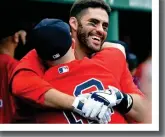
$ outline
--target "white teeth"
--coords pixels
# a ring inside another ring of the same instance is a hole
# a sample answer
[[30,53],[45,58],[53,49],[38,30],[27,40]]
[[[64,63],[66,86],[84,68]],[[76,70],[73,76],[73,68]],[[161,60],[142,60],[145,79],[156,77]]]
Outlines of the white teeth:
[[100,41],[100,38],[95,36],[92,36],[92,39]]

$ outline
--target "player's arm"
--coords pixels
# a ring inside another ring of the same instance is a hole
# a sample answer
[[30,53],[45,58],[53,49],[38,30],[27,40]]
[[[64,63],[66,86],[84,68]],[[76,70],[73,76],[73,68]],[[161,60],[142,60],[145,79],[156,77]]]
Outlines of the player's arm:
[[150,123],[151,118],[147,117],[149,116],[148,113],[149,113],[147,104],[149,105],[145,99],[143,100],[139,95],[135,94],[129,94],[122,92],[116,88],[114,87],[112,87],[107,90],[96,91],[92,93],[91,94],[90,98],[94,99],[94,100],[102,102],[106,105],[111,108],[111,107],[115,109],[121,113],[123,115],[125,115],[128,121],[128,122],[135,123],[133,122],[144,123]]
[[109,48],[116,48],[120,50],[124,55],[126,58],[125,48],[120,44],[109,42],[104,42],[102,48],[102,49]]
[[129,94],[132,96],[133,100],[133,105],[131,110],[126,114],[125,115],[129,122],[130,120],[131,124],[132,122],[135,123],[133,122],[146,123],[151,123],[152,121],[152,117],[151,106],[150,102],[146,99],[142,99],[139,95],[133,94]]
[[[92,120],[96,120],[100,123],[105,123],[109,122],[111,116],[107,106],[103,105],[101,102],[97,102],[93,100],[89,99],[86,99],[89,97],[74,97],[61,92],[55,89],[47,82],[41,78],[35,73],[32,71],[26,70],[22,70],[24,71],[21,71],[15,75],[12,81],[12,93],[21,98],[32,101],[43,106],[50,107],[57,109],[74,111],[82,116]],[[108,112],[108,117],[107,119],[103,119],[105,113],[107,115]]]
[[49,89],[45,94],[44,97],[45,99],[44,104],[47,106],[52,107],[58,109],[64,109],[73,110],[73,106],[72,105],[75,99],[75,97],[68,95],[58,91],[58,90],[51,88],[53,89]]
[[[117,65],[114,65],[114,68],[113,73],[117,73],[116,75],[121,75],[120,81],[121,93],[123,93],[125,98],[123,99],[122,103],[118,104],[117,106],[118,111],[125,115],[128,118],[132,121],[142,122],[146,122],[144,117],[146,117],[145,113],[147,112],[147,106],[146,101],[143,94],[142,93],[136,86],[133,82],[133,80],[130,72],[127,66],[126,61],[121,51],[117,50],[114,47],[113,50],[107,49],[105,49],[99,53],[97,53],[94,57],[93,55],[93,59],[101,60],[104,62],[104,66],[107,66],[108,69],[110,65],[118,63]],[[128,103],[127,97],[132,97],[134,103],[127,108]],[[109,57],[110,53],[112,58],[113,55],[114,60],[112,61],[111,59],[111,64],[109,64]],[[132,96],[127,96],[127,95],[131,95]],[[113,67],[109,68],[112,69],[112,68]],[[118,73],[120,73],[122,74],[118,74]],[[111,98],[110,101],[111,103]],[[121,71],[122,68],[122,72]]]
[[52,107],[58,109],[68,109],[72,110],[73,109],[72,104],[75,98],[75,97],[65,94],[55,89],[47,82],[32,71],[28,70],[23,70],[14,76],[12,83],[12,93],[13,93],[19,97],[36,102],[38,104],[45,106]]
[[131,74],[126,64],[125,62],[125,64],[124,71],[121,79],[121,83],[122,91],[127,94],[131,96],[132,98],[132,103],[133,101],[132,107],[128,113],[124,115],[130,120],[136,121],[139,122],[143,122],[141,123],[145,122],[146,123],[151,122],[148,118],[146,114],[150,112],[148,112],[148,108],[150,108],[149,104],[150,105],[142,93],[133,82]]
[[[115,60],[114,64],[115,63],[117,62],[117,59],[119,63],[120,62],[115,68],[115,70],[120,69],[122,68],[123,72],[121,73],[120,84],[121,90],[124,95],[125,98],[123,100],[121,104],[117,105],[119,111],[125,115],[128,119],[132,121],[143,122],[149,122],[151,121],[146,121],[146,113],[148,113],[148,107],[150,108],[149,104],[146,102],[148,102],[141,91],[140,91],[134,83],[133,80],[132,76],[128,68],[126,60],[119,50],[114,50],[114,47],[113,50],[114,51],[113,53],[111,49],[111,56],[114,56]],[[127,108],[129,109],[125,108],[125,111],[123,108],[129,103],[131,103],[127,101],[127,96],[130,100],[132,97],[132,101],[134,103]],[[108,63],[109,57],[108,59],[108,61],[104,56],[104,62],[107,62],[107,68],[110,64]],[[108,51],[105,51],[104,54],[105,57],[107,53],[108,54]],[[121,72],[119,71],[113,71],[116,72]],[[107,57],[110,56],[108,55],[107,55]]]

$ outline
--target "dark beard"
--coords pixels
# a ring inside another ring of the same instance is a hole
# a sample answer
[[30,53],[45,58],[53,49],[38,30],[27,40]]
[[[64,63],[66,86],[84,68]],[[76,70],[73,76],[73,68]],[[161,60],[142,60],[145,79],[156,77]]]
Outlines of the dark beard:
[[90,47],[87,42],[88,40],[87,41],[87,36],[85,32],[83,31],[83,27],[81,23],[79,21],[78,23],[77,38],[78,38],[80,45],[85,51],[86,53],[89,57],[94,53],[97,52],[93,49],[91,48]]

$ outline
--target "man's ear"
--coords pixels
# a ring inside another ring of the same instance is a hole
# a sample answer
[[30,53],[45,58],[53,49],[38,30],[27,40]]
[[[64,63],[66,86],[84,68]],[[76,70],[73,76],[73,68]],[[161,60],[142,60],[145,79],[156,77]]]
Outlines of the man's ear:
[[77,31],[78,26],[78,22],[76,18],[74,17],[70,17],[69,21],[70,27],[71,25],[71,30]]
[[22,30],[21,30],[19,31],[18,32],[19,36],[21,39],[24,45],[25,45],[26,41],[26,35],[27,35],[26,31]]
[[19,41],[19,35],[17,31],[13,36],[12,39],[14,43],[18,43]]
[[26,32],[23,30],[19,30],[21,31],[16,32],[13,37],[13,39],[15,43],[19,43],[20,38],[21,39],[24,45],[26,42]]

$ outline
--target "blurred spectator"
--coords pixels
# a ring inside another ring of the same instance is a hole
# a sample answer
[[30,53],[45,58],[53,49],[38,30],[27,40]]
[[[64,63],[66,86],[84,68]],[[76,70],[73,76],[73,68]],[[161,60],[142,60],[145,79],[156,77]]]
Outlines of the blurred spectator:
[[141,91],[145,93],[149,100],[151,100],[152,96],[152,57],[150,54],[149,57],[137,67],[137,69],[134,75],[135,77],[139,77],[137,78],[139,79],[141,84],[140,83],[140,87]]
[[151,120],[152,118],[152,57],[150,54],[149,57],[143,62],[139,65],[136,72],[135,71],[135,76],[139,78],[140,84],[140,90],[145,94],[147,98],[146,103],[148,103],[148,107],[147,109],[148,113],[146,114],[147,116],[145,117],[149,118],[145,120],[148,121],[153,121]]
[[0,123],[10,123],[12,119],[12,115],[14,114],[15,110],[14,102],[13,97],[12,97],[10,92],[9,91],[9,78],[13,70],[17,64],[17,60],[15,59],[14,58],[16,46],[17,47],[24,44],[25,44],[26,32],[20,27],[16,19],[13,21],[11,16],[3,16],[5,15],[1,16],[0,27]]

